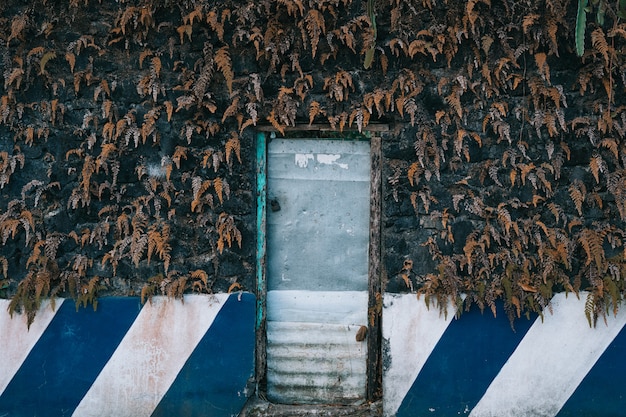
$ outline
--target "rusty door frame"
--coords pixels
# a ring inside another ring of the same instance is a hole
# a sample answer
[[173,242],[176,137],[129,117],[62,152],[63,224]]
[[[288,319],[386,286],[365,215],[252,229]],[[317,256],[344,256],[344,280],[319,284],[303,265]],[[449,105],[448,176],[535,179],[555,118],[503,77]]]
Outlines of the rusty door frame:
[[[380,132],[388,131],[388,125],[369,125],[362,133],[363,139],[370,139],[370,231],[368,249],[368,348],[366,369],[366,400],[375,401],[382,399],[382,313],[381,222],[382,205],[381,201],[382,191],[382,150]],[[276,129],[270,126],[259,126],[256,134],[257,217],[256,295],[257,299],[255,368],[256,372],[256,395],[264,399],[267,387],[266,377],[267,367],[266,347],[267,343],[266,326],[266,298],[267,294],[266,265],[267,166],[267,134],[276,134]],[[327,125],[303,125],[285,129],[286,132],[301,131],[320,132],[318,131],[332,132],[337,130]]]

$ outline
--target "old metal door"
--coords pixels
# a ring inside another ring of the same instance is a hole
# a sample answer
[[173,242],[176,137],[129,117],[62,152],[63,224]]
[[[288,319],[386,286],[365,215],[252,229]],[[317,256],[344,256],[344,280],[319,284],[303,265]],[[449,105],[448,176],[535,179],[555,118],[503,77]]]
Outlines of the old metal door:
[[367,327],[370,151],[370,144],[366,141],[291,139],[274,139],[268,145],[267,168],[268,205],[267,216],[267,368],[268,396],[272,401],[291,404],[302,403],[352,403],[365,397],[367,344],[356,335],[362,325]]

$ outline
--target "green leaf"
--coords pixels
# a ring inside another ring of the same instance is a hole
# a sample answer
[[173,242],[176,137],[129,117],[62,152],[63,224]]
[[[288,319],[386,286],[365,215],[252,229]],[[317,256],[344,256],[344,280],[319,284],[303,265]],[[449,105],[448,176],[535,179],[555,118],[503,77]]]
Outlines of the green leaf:
[[366,51],[364,63],[364,67],[365,69],[369,69],[371,66],[373,61],[375,49],[375,47],[373,47]]
[[596,21],[600,26],[604,25],[604,21],[606,6],[604,2],[602,2],[599,6],[596,15]]
[[626,0],[619,0],[618,4],[617,13],[618,17],[624,19],[626,19]]
[[377,38],[377,34],[376,17],[374,9],[374,0],[368,0],[367,7],[367,12],[371,22],[373,31],[373,37],[374,43],[368,51],[366,51],[364,63],[364,68],[369,69],[373,62],[375,50],[375,42]]
[[576,51],[578,56],[582,56],[584,53],[584,47],[586,24],[586,13],[585,9],[587,6],[588,0],[579,0],[578,5],[577,17],[576,22],[575,37]]

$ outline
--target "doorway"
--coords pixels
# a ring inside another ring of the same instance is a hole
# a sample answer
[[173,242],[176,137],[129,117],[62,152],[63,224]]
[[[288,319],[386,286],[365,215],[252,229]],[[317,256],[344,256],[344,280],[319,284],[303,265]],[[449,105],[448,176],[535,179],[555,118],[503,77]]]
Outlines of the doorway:
[[267,144],[266,278],[267,282],[266,314],[267,394],[269,401],[286,404],[350,404],[366,398],[368,345],[365,333],[368,326],[368,267],[370,231],[370,140],[314,139],[274,139]]

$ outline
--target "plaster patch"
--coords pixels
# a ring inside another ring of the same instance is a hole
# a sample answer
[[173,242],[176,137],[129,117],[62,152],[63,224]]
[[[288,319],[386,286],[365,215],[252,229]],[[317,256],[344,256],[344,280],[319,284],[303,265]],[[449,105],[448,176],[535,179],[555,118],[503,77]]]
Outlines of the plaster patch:
[[343,169],[349,169],[348,164],[342,163],[337,163],[337,161],[343,156],[339,154],[317,154],[317,159],[318,163],[328,165],[334,165],[338,166]]
[[308,165],[309,160],[313,160],[315,155],[311,154],[297,154],[299,153],[295,154],[295,163],[298,167],[302,168],[306,168]]

